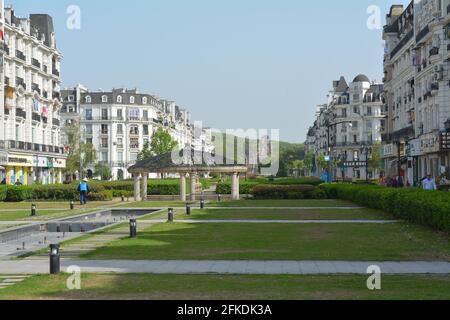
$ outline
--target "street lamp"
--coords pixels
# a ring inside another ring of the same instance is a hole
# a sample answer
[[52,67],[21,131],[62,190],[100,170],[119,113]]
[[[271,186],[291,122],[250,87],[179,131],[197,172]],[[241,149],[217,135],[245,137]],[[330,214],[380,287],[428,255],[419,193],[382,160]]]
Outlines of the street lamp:
[[369,154],[373,153],[372,152],[372,148],[367,146],[361,148],[361,153],[364,153],[365,155],[365,165],[366,181],[367,185],[369,182],[369,178],[368,174],[369,170]]

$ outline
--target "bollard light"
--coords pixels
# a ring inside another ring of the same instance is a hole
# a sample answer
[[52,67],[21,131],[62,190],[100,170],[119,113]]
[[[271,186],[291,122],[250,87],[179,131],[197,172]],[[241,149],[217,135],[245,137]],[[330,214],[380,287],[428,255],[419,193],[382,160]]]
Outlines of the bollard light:
[[70,210],[74,210],[74,201],[73,198],[70,202]]
[[173,222],[174,220],[174,210],[173,208],[169,208],[168,211],[168,222]]
[[217,198],[218,202],[221,202],[221,194],[218,194]]
[[125,202],[125,197],[123,194],[121,197],[121,201],[124,202]]
[[137,220],[135,219],[131,219],[130,222],[130,238],[136,238],[137,236]]
[[37,207],[36,204],[32,204],[31,209],[31,215],[32,217],[36,216]]
[[205,201],[202,199],[200,202],[200,209],[204,209],[205,205]]
[[51,244],[50,247],[50,274],[54,275],[60,273],[60,248],[59,244]]
[[191,214],[191,206],[190,205],[186,205],[186,213],[189,217]]

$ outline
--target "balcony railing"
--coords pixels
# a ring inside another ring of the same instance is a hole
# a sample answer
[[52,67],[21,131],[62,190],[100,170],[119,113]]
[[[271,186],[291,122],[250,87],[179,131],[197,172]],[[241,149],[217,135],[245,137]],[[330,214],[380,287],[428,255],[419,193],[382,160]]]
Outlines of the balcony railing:
[[9,57],[10,51],[9,46],[3,42],[4,43],[0,44],[0,48],[1,50],[2,48]]
[[53,66],[52,70],[52,74],[58,77],[60,76],[60,72],[56,69],[57,68]]
[[60,125],[60,120],[55,118],[53,118],[52,121],[53,126],[59,127]]
[[6,146],[10,149],[16,150],[27,151],[44,152],[58,154],[62,154],[64,153],[64,149],[62,147],[39,144],[27,142],[11,140],[7,140],[9,141],[6,141]]
[[25,89],[26,89],[26,85],[24,79],[19,77],[16,77],[16,86],[22,85],[21,86]]
[[433,47],[430,51],[429,53],[430,57],[434,56],[439,54],[439,48],[437,47]]
[[31,63],[32,65],[39,69],[41,68],[41,64],[37,59],[33,58],[32,57]]
[[18,50],[16,50],[16,57],[21,60],[24,61],[26,61],[26,57],[22,51]]
[[32,115],[32,120],[37,122],[41,122],[41,116],[37,113],[33,112]]
[[28,118],[27,117],[27,116],[26,112],[22,109],[16,109],[16,117],[24,119]]

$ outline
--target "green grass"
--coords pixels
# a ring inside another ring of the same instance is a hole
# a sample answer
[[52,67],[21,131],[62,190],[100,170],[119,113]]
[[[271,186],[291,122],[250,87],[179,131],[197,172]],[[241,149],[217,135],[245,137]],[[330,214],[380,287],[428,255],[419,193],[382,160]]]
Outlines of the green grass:
[[37,216],[33,217],[30,216],[31,212],[30,210],[21,210],[19,211],[8,211],[0,212],[0,221],[42,221],[66,217],[73,215],[77,215],[91,212],[94,210],[65,210],[67,211],[62,210],[60,211],[38,210]]
[[[2,209],[12,210],[10,209],[25,210],[31,210],[32,203],[36,204],[38,209],[43,209],[41,210],[50,209],[69,209],[69,201],[58,201],[54,202],[50,201],[44,201],[38,202],[40,201],[30,202],[0,202],[0,213]],[[104,201],[88,202],[86,206],[81,207],[77,201],[75,201],[75,209],[92,209],[114,205],[118,203],[116,199],[116,201]]]
[[350,202],[339,200],[240,200],[238,201],[228,201],[214,202],[208,203],[208,206],[217,207],[340,207],[357,206]]
[[450,243],[448,235],[440,235],[428,229],[404,223],[382,225],[360,224],[251,224],[245,223],[205,224],[159,223],[138,234],[138,239],[126,239],[115,241],[108,246],[87,254],[82,258],[91,259],[163,260],[313,260],[368,261],[450,261]]
[[450,276],[382,276],[382,291],[369,291],[366,286],[367,276],[352,275],[344,276],[307,276],[285,275],[276,276],[256,275],[170,275],[132,274],[126,275],[104,274],[82,274],[81,290],[67,290],[66,285],[68,275],[50,276],[36,276],[27,279],[23,282],[6,289],[0,290],[0,300],[56,300],[65,299],[98,300],[110,299],[121,300],[232,300],[323,300],[328,299],[341,300],[450,300]]
[[192,204],[192,202],[188,201],[189,202],[175,201],[145,201],[133,202],[129,201],[117,206],[117,208],[165,208],[174,207],[172,208],[181,207],[185,207],[187,203]]
[[[206,209],[202,210],[193,208],[190,216],[186,216],[186,210],[184,209],[175,209],[175,220],[237,220],[241,219],[246,220],[392,220],[391,216],[380,211],[368,209],[340,210],[334,210],[331,208],[326,210],[320,209],[311,210],[291,209],[242,209]],[[167,218],[167,212],[164,210],[163,212],[149,216],[146,220],[158,220]]]

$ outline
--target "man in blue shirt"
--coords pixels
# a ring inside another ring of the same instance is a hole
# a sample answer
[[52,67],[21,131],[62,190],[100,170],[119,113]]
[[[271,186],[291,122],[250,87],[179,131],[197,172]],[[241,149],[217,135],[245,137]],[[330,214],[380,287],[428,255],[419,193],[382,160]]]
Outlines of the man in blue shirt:
[[428,191],[437,190],[437,186],[435,181],[432,177],[431,174],[428,174],[426,179],[423,180],[422,185],[423,189]]
[[90,191],[90,188],[88,184],[88,180],[87,179],[83,179],[83,181],[79,183],[78,191],[80,195],[80,205],[86,205],[87,201],[87,196]]

